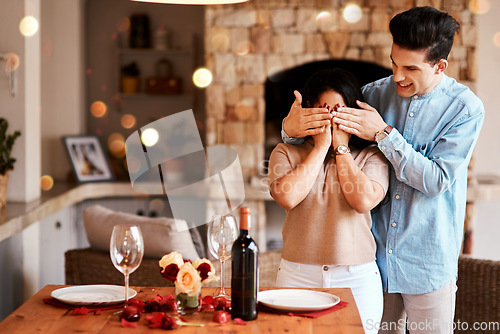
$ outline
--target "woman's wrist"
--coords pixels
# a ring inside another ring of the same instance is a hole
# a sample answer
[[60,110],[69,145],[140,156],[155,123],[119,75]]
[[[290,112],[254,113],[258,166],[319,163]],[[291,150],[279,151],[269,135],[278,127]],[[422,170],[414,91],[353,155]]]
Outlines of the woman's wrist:
[[321,154],[326,154],[330,148],[330,144],[328,143],[324,143],[318,144],[316,143],[313,149],[313,151],[315,151]]

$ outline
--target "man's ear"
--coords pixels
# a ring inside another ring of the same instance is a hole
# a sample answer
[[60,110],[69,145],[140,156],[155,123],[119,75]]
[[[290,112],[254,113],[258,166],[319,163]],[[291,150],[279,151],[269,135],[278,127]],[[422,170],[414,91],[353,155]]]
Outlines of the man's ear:
[[448,61],[446,59],[442,59],[437,62],[436,67],[435,74],[440,74],[444,72],[447,69],[448,65]]

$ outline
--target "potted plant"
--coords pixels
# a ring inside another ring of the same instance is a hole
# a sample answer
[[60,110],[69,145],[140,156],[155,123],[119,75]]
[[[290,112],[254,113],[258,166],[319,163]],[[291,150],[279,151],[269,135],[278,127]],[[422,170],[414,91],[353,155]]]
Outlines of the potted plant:
[[0,118],[0,208],[5,206],[6,202],[7,192],[7,184],[9,177],[9,171],[13,169],[16,159],[11,157],[11,152],[14,144],[17,137],[21,135],[20,131],[15,131],[12,135],[7,135],[8,126],[8,122],[5,118]]

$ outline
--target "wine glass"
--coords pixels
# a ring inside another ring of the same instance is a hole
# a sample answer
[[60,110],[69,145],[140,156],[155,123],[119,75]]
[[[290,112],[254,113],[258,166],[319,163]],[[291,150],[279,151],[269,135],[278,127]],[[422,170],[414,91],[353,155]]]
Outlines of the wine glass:
[[224,265],[226,260],[231,258],[231,249],[234,242],[238,236],[238,229],[235,217],[232,215],[223,215],[225,216],[216,215],[213,220],[209,223],[207,231],[207,237],[209,249],[213,256],[220,261],[221,273],[220,282],[221,282],[219,290],[215,292],[214,296],[227,298],[225,299],[230,300],[230,295],[226,294],[224,286],[225,278],[224,279],[225,274]]
[[129,304],[128,303],[129,275],[137,269],[141,263],[144,252],[144,246],[142,234],[138,226],[128,225],[115,225],[112,234],[110,242],[110,254],[113,264],[118,270],[124,274],[125,280],[125,305]]

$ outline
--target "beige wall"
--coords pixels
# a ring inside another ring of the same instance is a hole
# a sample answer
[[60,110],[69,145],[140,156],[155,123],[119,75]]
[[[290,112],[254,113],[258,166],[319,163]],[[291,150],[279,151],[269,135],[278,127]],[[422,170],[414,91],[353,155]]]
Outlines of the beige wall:
[[41,167],[42,175],[48,174],[57,180],[64,180],[67,173],[71,170],[60,138],[65,135],[76,135],[85,133],[85,103],[84,99],[85,77],[84,46],[84,0],[42,0],[41,11],[43,22],[41,33],[41,83],[41,124],[42,128],[41,139],[42,152],[41,161]]
[[23,134],[16,142],[12,155],[17,159],[14,170],[11,174],[8,186],[8,200],[15,201],[28,201],[38,198],[40,194],[39,180],[40,174],[40,49],[40,34],[38,33],[30,37],[25,37],[21,35],[18,28],[21,19],[28,14],[40,20],[40,0],[9,0],[2,2],[0,14],[0,53],[13,52],[19,55],[20,63],[17,73],[17,93],[13,98],[7,90],[7,81],[4,71],[0,70],[0,115],[8,120],[10,124],[9,131],[20,130]]
[[[492,6],[491,10],[486,14],[481,15],[478,20],[478,70],[477,93],[484,103],[486,112],[485,122],[475,151],[476,165],[476,171],[479,175],[484,174],[493,174],[500,178],[500,132],[498,128],[500,121],[500,109],[498,95],[500,84],[500,47],[493,44],[493,35],[500,32],[500,26],[497,21],[500,16],[500,1],[490,0]],[[500,222],[498,218],[498,201],[476,202],[477,222],[474,236],[473,257],[500,260],[500,244],[498,240],[500,233]]]

